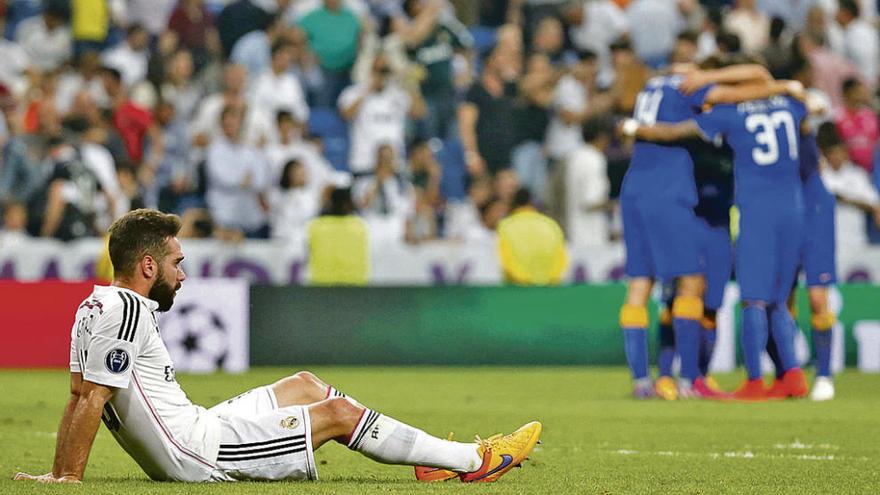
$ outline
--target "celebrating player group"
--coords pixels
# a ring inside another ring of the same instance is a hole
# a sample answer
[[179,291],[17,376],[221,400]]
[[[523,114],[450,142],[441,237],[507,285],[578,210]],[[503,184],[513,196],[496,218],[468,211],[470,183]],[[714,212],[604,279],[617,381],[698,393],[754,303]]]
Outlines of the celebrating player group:
[[[634,116],[620,125],[622,135],[635,139],[631,163],[621,191],[628,290],[620,315],[627,359],[634,379],[634,395],[639,398],[698,398],[755,401],[805,397],[811,392],[795,355],[794,344],[797,330],[789,305],[800,267],[804,270],[809,288],[817,372],[811,398],[825,401],[835,396],[830,370],[831,330],[835,320],[827,304],[828,285],[835,283],[834,226],[834,200],[819,180],[816,138],[808,123],[808,113],[820,110],[797,81],[774,81],[764,67],[746,64],[700,70],[689,66],[650,80],[638,96]],[[715,339],[715,317],[733,270],[742,298],[742,345],[747,378],[733,393],[723,392],[707,374]],[[668,309],[661,313],[659,375],[655,381],[650,376],[647,350],[648,304],[653,285],[658,280],[668,285],[663,295]],[[761,356],[767,349],[777,367],[777,378],[768,388],[762,379]],[[679,380],[672,379],[672,357],[677,354],[680,360]],[[730,206],[738,212],[738,223],[731,229]]]

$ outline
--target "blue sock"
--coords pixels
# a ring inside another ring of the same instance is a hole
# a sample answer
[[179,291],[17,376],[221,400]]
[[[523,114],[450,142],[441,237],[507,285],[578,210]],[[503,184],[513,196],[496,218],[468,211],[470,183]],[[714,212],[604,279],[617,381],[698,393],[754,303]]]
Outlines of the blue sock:
[[659,332],[660,347],[659,351],[658,360],[659,376],[672,376],[672,368],[675,355],[675,341],[673,329],[671,325],[659,325]]
[[661,347],[659,351],[658,360],[658,376],[672,376],[672,370],[675,354],[675,347]]
[[766,347],[768,338],[768,320],[766,311],[764,307],[753,305],[744,305],[742,312],[742,345],[746,370],[749,380],[758,379],[762,377],[761,368],[761,356]]
[[770,327],[770,335],[773,339],[778,353],[781,367],[783,372],[799,367],[794,347],[795,333],[797,329],[789,311],[785,306],[775,304],[768,307]]
[[673,317],[673,326],[675,337],[675,344],[676,352],[679,356],[681,363],[681,367],[680,376],[692,381],[700,376],[699,367],[700,339],[700,334],[702,331],[701,323],[697,320]]
[[628,363],[634,379],[640,379],[648,377],[647,331],[643,328],[624,328],[623,332],[625,340],[625,351]]
[[[776,346],[774,339],[768,337],[766,349],[769,356],[774,365],[776,379],[782,379],[784,373],[782,370],[782,366],[780,358]],[[770,332],[772,332],[772,321],[770,322],[771,327]]]
[[822,331],[813,329],[812,334],[813,342],[816,354],[816,372],[817,376],[831,377],[831,359],[832,337],[832,333],[831,329]]
[[708,374],[710,364],[714,350],[716,339],[716,331],[713,329],[704,329],[701,332],[701,341],[699,363],[700,374],[704,376]]

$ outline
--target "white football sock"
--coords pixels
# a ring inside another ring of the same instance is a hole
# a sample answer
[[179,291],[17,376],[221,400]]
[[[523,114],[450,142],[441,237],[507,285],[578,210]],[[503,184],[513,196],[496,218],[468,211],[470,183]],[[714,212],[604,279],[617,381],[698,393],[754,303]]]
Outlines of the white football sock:
[[477,470],[483,462],[477,451],[477,445],[444,440],[432,436],[423,431],[371,410],[367,408],[353,432],[347,446],[381,463],[427,466],[447,469],[459,472],[471,472]]

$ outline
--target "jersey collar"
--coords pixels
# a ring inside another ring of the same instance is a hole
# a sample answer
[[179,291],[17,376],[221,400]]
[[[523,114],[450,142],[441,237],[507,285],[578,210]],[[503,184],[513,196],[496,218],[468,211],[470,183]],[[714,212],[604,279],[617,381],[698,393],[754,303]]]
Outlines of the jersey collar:
[[157,311],[159,304],[155,301],[145,297],[141,295],[136,292],[126,288],[115,286],[94,286],[96,291],[113,290],[125,292],[134,296],[141,302],[147,306],[150,311]]

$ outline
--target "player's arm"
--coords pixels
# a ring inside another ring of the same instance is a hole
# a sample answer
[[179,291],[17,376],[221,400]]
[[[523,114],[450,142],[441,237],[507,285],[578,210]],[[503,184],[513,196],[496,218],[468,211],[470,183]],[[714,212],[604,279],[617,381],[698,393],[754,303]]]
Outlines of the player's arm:
[[705,99],[705,104],[709,105],[724,104],[733,104],[751,100],[769,98],[774,96],[787,95],[795,97],[800,97],[799,89],[802,93],[802,86],[791,81],[772,81],[741,84],[737,85],[717,85],[712,87],[707,93]]
[[659,123],[648,126],[642,125],[633,119],[627,119],[619,126],[619,133],[626,137],[634,138],[639,140],[660,143],[664,143],[680,141],[695,138],[702,138],[703,134],[695,121],[689,120],[674,124],[666,123]]
[[60,430],[52,476],[59,480],[76,481],[82,481],[86,465],[96,434],[101,422],[101,418],[105,404],[113,394],[113,389],[107,386],[98,384],[88,381],[82,381],[81,389],[75,404],[69,404],[69,417],[62,419],[62,428],[66,420],[68,424],[66,430]]
[[740,64],[712,70],[689,70],[684,74],[685,78],[680,86],[680,90],[685,94],[690,94],[695,92],[705,86],[714,84],[719,85],[732,85],[748,83],[767,83],[773,81],[773,77],[766,68],[757,64]]

